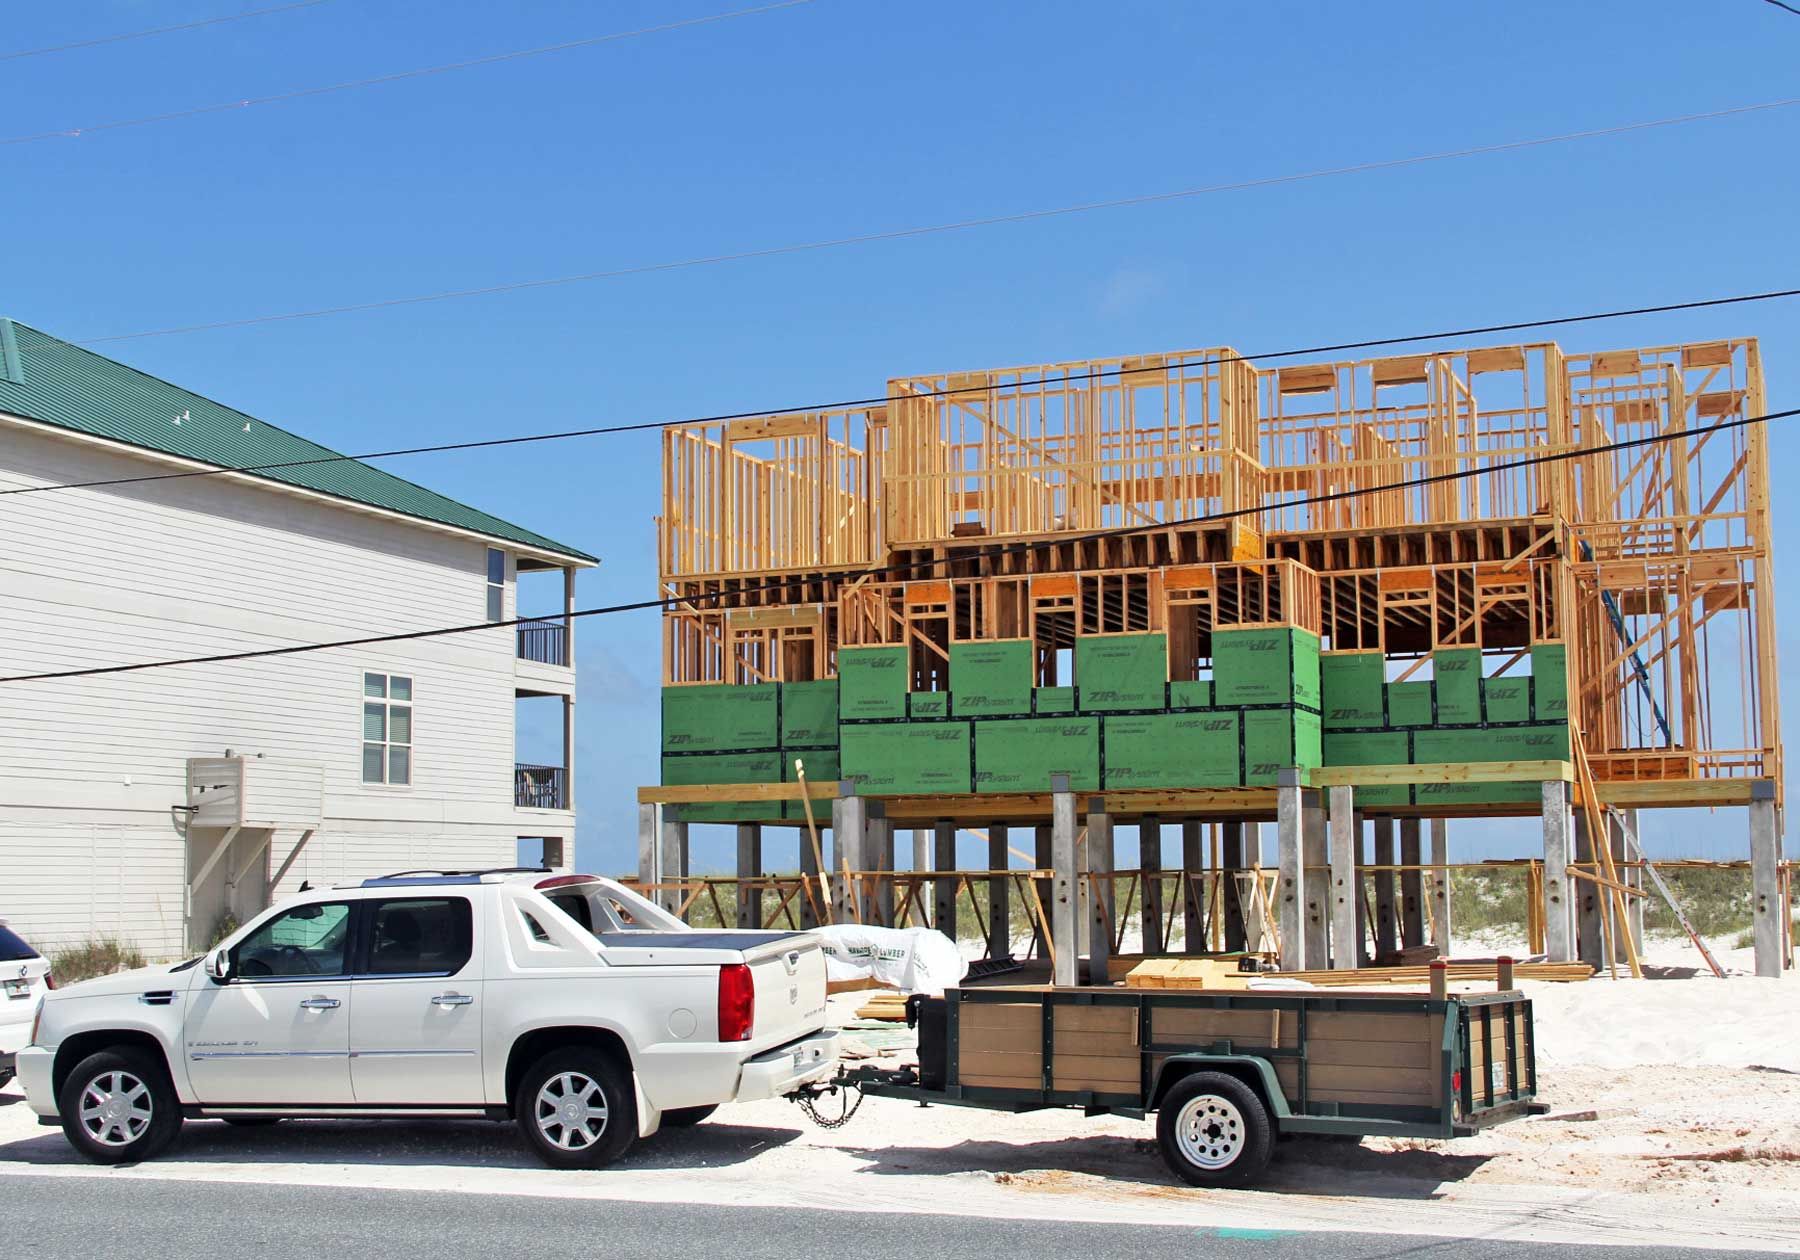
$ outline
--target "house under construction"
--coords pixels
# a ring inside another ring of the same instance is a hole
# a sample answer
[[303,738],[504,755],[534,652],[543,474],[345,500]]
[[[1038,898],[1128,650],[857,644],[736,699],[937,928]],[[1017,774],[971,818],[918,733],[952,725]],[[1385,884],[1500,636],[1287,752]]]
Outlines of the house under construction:
[[[1260,927],[1287,967],[1356,966],[1370,950],[1420,943],[1428,914],[1420,869],[1446,863],[1444,820],[1468,816],[1541,815],[1546,846],[1535,876],[1535,933],[1552,959],[1627,952],[1644,874],[1633,833],[1636,809],[1746,806],[1755,880],[1758,971],[1777,973],[1791,946],[1778,836],[1782,780],[1762,371],[1754,339],[1575,354],[1548,342],[1342,362],[1258,364],[1222,349],[892,379],[884,405],[672,427],[665,434],[659,568],[665,598],[662,785],[641,791],[641,876],[670,888],[683,876],[689,822],[739,823],[740,923],[762,922],[761,827],[799,826],[805,879],[788,888],[779,909],[808,923],[828,917],[923,918],[923,885],[894,868],[894,828],[932,831],[938,873],[953,870],[958,829],[986,832],[989,868],[936,878],[932,922],[953,924],[962,891],[1000,953],[1011,895],[1024,899],[1059,982],[1122,941],[1112,825],[1142,825],[1144,951],[1166,948],[1179,911],[1189,947],[1238,949]],[[1161,825],[1183,828],[1183,870],[1159,872]],[[1279,868],[1261,872],[1256,827],[1278,826]],[[1031,871],[1011,862],[1032,832]],[[1432,820],[1430,862],[1421,855],[1421,820]]]

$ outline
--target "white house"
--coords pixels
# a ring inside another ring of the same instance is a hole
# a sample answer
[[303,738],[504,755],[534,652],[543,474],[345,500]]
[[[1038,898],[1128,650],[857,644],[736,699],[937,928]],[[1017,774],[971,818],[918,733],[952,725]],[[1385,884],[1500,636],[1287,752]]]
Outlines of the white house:
[[[208,943],[227,912],[242,917],[297,884],[412,869],[510,866],[522,838],[543,838],[548,858],[559,864],[573,843],[573,620],[553,617],[433,638],[71,679],[0,682],[0,915],[41,948],[115,935],[156,958]],[[514,619],[518,581],[546,583],[551,608],[573,609],[575,571],[595,558],[323,447],[24,325],[0,319],[0,678],[377,636]],[[522,766],[514,747],[521,704],[560,706],[563,754],[558,766]],[[170,474],[271,464],[289,466],[190,477]]]

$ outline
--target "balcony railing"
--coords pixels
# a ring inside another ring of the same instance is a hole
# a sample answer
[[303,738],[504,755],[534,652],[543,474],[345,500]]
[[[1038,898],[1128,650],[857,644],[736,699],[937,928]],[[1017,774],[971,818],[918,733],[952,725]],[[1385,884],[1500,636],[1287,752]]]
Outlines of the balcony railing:
[[517,626],[517,659],[557,666],[568,666],[568,626],[563,620],[545,619],[521,622]]
[[567,771],[565,767],[536,765],[517,763],[515,767],[515,803],[519,808],[568,809]]

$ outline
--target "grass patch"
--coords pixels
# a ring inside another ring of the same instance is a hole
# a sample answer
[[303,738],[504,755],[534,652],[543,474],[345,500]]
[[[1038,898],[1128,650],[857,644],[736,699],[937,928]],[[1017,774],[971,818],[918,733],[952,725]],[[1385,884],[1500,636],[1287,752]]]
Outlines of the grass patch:
[[136,947],[115,938],[94,938],[74,947],[54,952],[51,957],[51,970],[60,985],[142,967],[146,960]]

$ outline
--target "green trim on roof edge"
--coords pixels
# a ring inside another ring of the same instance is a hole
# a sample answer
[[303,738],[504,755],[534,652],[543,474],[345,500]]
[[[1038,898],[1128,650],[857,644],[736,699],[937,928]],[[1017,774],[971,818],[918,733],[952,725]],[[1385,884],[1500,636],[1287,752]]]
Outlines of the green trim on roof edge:
[[[0,411],[39,423],[222,468],[330,459],[339,453],[244,413],[16,321],[2,321],[13,329],[15,380],[0,373]],[[356,460],[343,457],[332,462],[245,472],[252,476],[596,564],[598,558]]]

